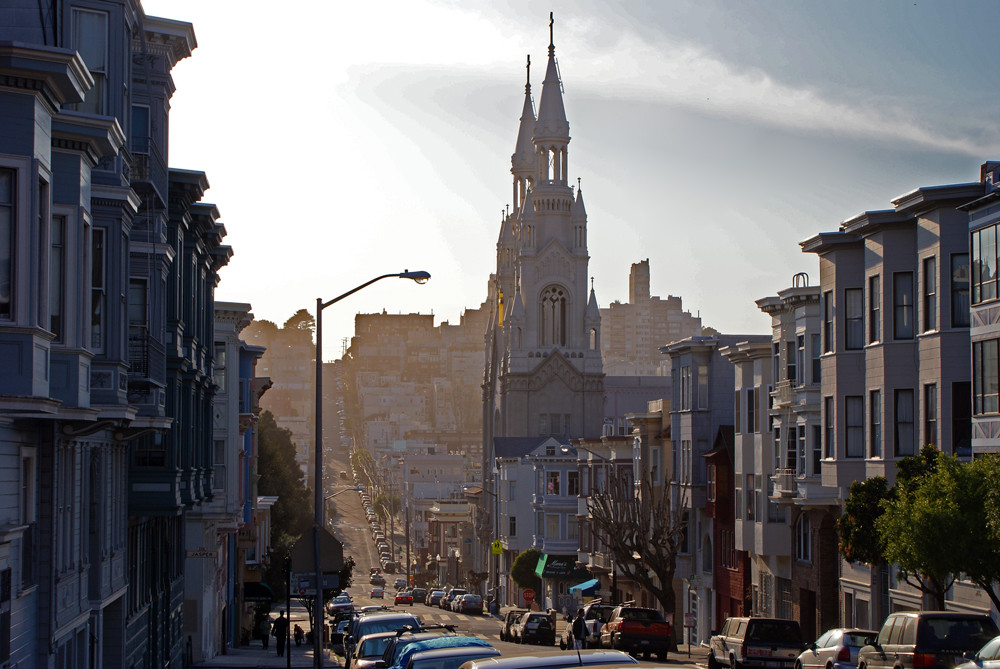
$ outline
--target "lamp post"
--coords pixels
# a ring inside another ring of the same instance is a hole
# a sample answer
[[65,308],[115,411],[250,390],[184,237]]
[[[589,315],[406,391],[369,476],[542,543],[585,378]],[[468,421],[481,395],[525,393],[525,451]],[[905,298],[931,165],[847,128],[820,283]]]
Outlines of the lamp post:
[[[579,445],[572,447],[569,445],[560,445],[560,451],[564,454],[570,454],[571,450],[584,451],[588,453],[602,462],[608,465],[614,466],[614,461],[588,448]],[[616,605],[617,593],[617,572],[613,553],[609,553],[611,574],[611,606]]]
[[315,433],[314,456],[314,494],[315,502],[313,527],[316,594],[314,604],[313,625],[314,666],[321,669],[323,665],[322,648],[323,616],[322,573],[320,562],[320,531],[324,526],[324,513],[322,481],[323,468],[322,437],[322,313],[324,309],[380,280],[387,278],[411,279],[421,285],[431,278],[429,272],[404,270],[400,273],[380,275],[326,302],[317,297],[315,322],[316,330],[315,373]]

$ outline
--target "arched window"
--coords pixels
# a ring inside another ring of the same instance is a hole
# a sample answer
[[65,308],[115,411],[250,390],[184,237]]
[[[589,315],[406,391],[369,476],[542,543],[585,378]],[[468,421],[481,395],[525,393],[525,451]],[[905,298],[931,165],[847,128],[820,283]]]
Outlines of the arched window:
[[564,288],[557,286],[551,286],[543,291],[540,301],[540,345],[545,346],[566,346],[567,297]]
[[801,514],[797,522],[795,528],[795,556],[798,561],[811,562],[811,535],[809,518],[806,514]]

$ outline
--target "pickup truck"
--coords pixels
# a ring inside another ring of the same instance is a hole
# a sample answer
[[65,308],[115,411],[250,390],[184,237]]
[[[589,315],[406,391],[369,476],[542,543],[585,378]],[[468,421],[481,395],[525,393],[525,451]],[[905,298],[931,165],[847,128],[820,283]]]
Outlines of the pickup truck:
[[634,656],[641,654],[647,659],[655,653],[659,661],[665,662],[672,643],[672,627],[657,610],[625,604],[617,607],[612,611],[600,632],[600,647],[625,651]]

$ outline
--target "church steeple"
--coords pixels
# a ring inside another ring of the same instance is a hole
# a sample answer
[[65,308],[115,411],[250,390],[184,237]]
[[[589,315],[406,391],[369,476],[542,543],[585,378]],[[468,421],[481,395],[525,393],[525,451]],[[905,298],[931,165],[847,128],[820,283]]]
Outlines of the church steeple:
[[543,183],[553,183],[567,186],[568,172],[567,148],[570,140],[569,129],[562,97],[562,88],[555,53],[553,33],[554,21],[553,14],[550,12],[550,43],[548,49],[548,62],[541,95],[538,114],[534,129],[534,143],[539,158],[538,167],[538,180]]
[[535,116],[531,95],[530,74],[530,55],[527,56],[525,94],[516,143],[515,150],[511,158],[511,172],[513,176],[513,204],[515,213],[521,208],[527,192],[533,184],[535,166],[534,147],[532,140],[534,134]]

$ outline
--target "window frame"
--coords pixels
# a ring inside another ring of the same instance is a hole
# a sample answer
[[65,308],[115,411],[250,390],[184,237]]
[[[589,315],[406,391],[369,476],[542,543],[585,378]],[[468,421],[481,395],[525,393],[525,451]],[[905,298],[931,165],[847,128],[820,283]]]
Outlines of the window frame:
[[869,457],[874,458],[881,458],[883,454],[882,410],[881,389],[871,389],[869,393]]
[[846,350],[861,350],[865,344],[864,320],[865,312],[864,292],[863,288],[845,288],[844,293],[844,300],[845,304],[844,315],[845,338],[844,345]]
[[955,253],[950,256],[950,262],[951,328],[970,328],[971,311],[970,292],[970,255],[966,253]]
[[[914,391],[910,388],[899,388],[894,390],[894,453],[896,458],[916,455],[916,418],[914,410]],[[904,451],[902,447],[907,445],[902,443],[905,437],[904,430],[908,430],[909,434],[908,441],[909,441],[908,450]],[[908,420],[906,416],[901,420],[900,413],[909,413]],[[908,397],[908,402],[903,401]],[[904,408],[908,411],[900,411]]]
[[845,424],[845,458],[865,458],[865,416],[864,395],[849,395],[844,397],[845,410],[844,414]]
[[938,285],[936,256],[931,256],[923,259],[922,264],[923,277],[922,312],[922,332],[930,332],[938,330]]
[[868,312],[869,325],[868,330],[868,341],[870,344],[880,342],[882,334],[881,321],[881,274],[876,274],[869,277],[868,282],[869,293],[868,300],[869,307]]
[[912,271],[893,272],[893,338],[897,340],[912,340],[915,334],[914,311],[915,307],[914,300],[914,276]]

